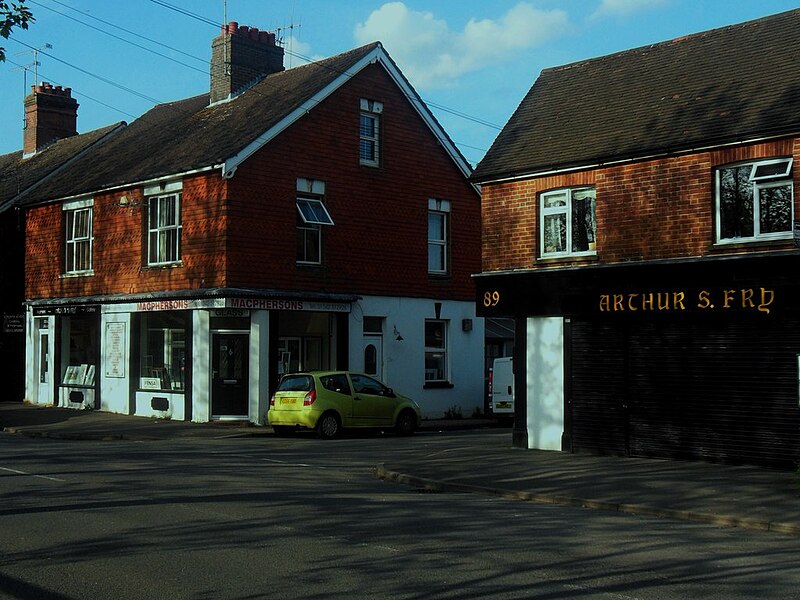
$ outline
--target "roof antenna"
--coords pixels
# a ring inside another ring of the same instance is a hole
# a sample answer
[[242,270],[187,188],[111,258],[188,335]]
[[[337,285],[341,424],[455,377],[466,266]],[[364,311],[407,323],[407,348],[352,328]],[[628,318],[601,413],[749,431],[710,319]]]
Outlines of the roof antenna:
[[292,60],[293,56],[292,52],[293,34],[289,33],[288,46],[284,45],[285,39],[284,32],[288,31],[292,32],[295,28],[299,29],[301,26],[300,22],[297,24],[291,24],[287,26],[276,28],[276,42],[286,48],[289,59],[289,68],[292,68]]
[[[41,64],[38,59],[39,52],[45,49],[52,49],[53,46],[49,43],[45,43],[43,46],[16,54],[19,55],[33,54],[33,62],[12,69],[12,71],[23,71],[23,101],[27,94],[28,89],[27,78],[28,71],[32,69],[34,73],[34,85],[38,85],[38,68]],[[27,119],[24,113],[23,118],[23,129],[27,129]]]

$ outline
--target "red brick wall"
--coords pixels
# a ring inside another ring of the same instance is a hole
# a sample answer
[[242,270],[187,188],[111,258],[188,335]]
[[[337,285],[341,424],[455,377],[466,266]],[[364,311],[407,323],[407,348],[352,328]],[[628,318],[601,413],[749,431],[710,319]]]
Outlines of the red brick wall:
[[[231,228],[231,285],[270,288],[472,299],[475,293],[470,275],[480,270],[480,202],[477,194],[382,69],[373,64],[243,164],[230,182]],[[297,177],[325,181],[325,203],[336,225],[323,229],[323,267],[296,266],[296,181]],[[434,280],[427,275],[427,225],[428,199],[432,197],[451,200],[451,221],[452,277]],[[381,160],[380,169],[359,165],[359,122],[361,97],[383,102]]]
[[[64,251],[63,212],[60,203],[29,209],[26,215],[26,295],[27,299],[85,296],[103,294],[132,293],[220,286],[224,285],[226,260],[224,230],[226,220],[225,207],[217,198],[224,197],[224,184],[217,174],[186,177],[183,184],[183,213],[182,254],[183,266],[150,268],[145,267],[144,246],[143,200],[141,187],[94,196],[93,221],[94,226],[93,259],[94,275],[64,277]],[[128,207],[117,206],[123,195],[127,197]]]
[[[483,186],[482,269],[486,272],[520,268],[536,268],[592,262],[613,263],[627,261],[669,259],[792,247],[792,242],[715,246],[715,192],[714,167],[735,162],[777,156],[793,155],[795,159],[795,219],[800,215],[800,169],[796,161],[800,155],[800,138],[796,138],[665,158],[579,172]],[[597,257],[557,261],[540,259],[538,231],[539,193],[553,189],[588,184],[596,185]]]
[[[124,193],[130,202],[142,202],[142,187],[94,197],[94,276],[63,277],[63,216],[60,204],[28,210],[26,295],[28,299],[119,293],[131,293],[221,286],[384,295],[402,295],[473,300],[475,290],[470,276],[480,270],[480,198],[383,70],[373,64],[240,166],[232,180],[222,181],[218,170],[184,179],[182,267],[143,268],[143,209],[115,206]],[[326,183],[325,202],[336,224],[325,229],[322,268],[296,265],[296,178],[318,179]],[[431,279],[427,272],[427,226],[428,198],[451,200],[452,277]],[[358,156],[360,103],[362,97],[383,102],[381,168],[361,167]]]

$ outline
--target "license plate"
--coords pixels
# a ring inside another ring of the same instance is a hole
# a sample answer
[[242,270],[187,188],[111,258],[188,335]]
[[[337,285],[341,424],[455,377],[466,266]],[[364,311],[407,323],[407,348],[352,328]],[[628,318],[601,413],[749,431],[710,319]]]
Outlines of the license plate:
[[295,404],[297,400],[296,398],[281,398],[280,401],[281,404]]

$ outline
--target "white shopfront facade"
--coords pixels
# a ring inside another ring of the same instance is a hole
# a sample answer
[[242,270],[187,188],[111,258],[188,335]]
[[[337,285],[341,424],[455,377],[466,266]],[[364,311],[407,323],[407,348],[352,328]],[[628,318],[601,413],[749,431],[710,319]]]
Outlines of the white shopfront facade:
[[248,296],[131,299],[125,302],[86,298],[30,302],[27,310],[26,345],[26,399],[31,403],[187,421],[244,420],[264,425],[270,394],[282,373],[306,369],[348,369],[372,373],[403,394],[416,398],[423,408],[424,416],[434,418],[457,406],[466,417],[483,404],[483,321],[475,317],[474,303],[409,298],[338,296],[326,298]]

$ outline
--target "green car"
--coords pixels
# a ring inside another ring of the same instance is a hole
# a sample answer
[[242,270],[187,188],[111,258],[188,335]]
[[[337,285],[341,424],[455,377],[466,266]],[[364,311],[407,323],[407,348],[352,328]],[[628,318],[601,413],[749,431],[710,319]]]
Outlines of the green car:
[[400,435],[411,435],[418,427],[421,417],[420,407],[413,400],[399,395],[379,381],[367,375],[343,371],[328,371],[324,372],[302,372],[287,374],[282,377],[275,393],[270,400],[268,420],[276,434],[281,435],[300,429],[314,429],[322,439],[335,438],[343,428],[392,428]]

